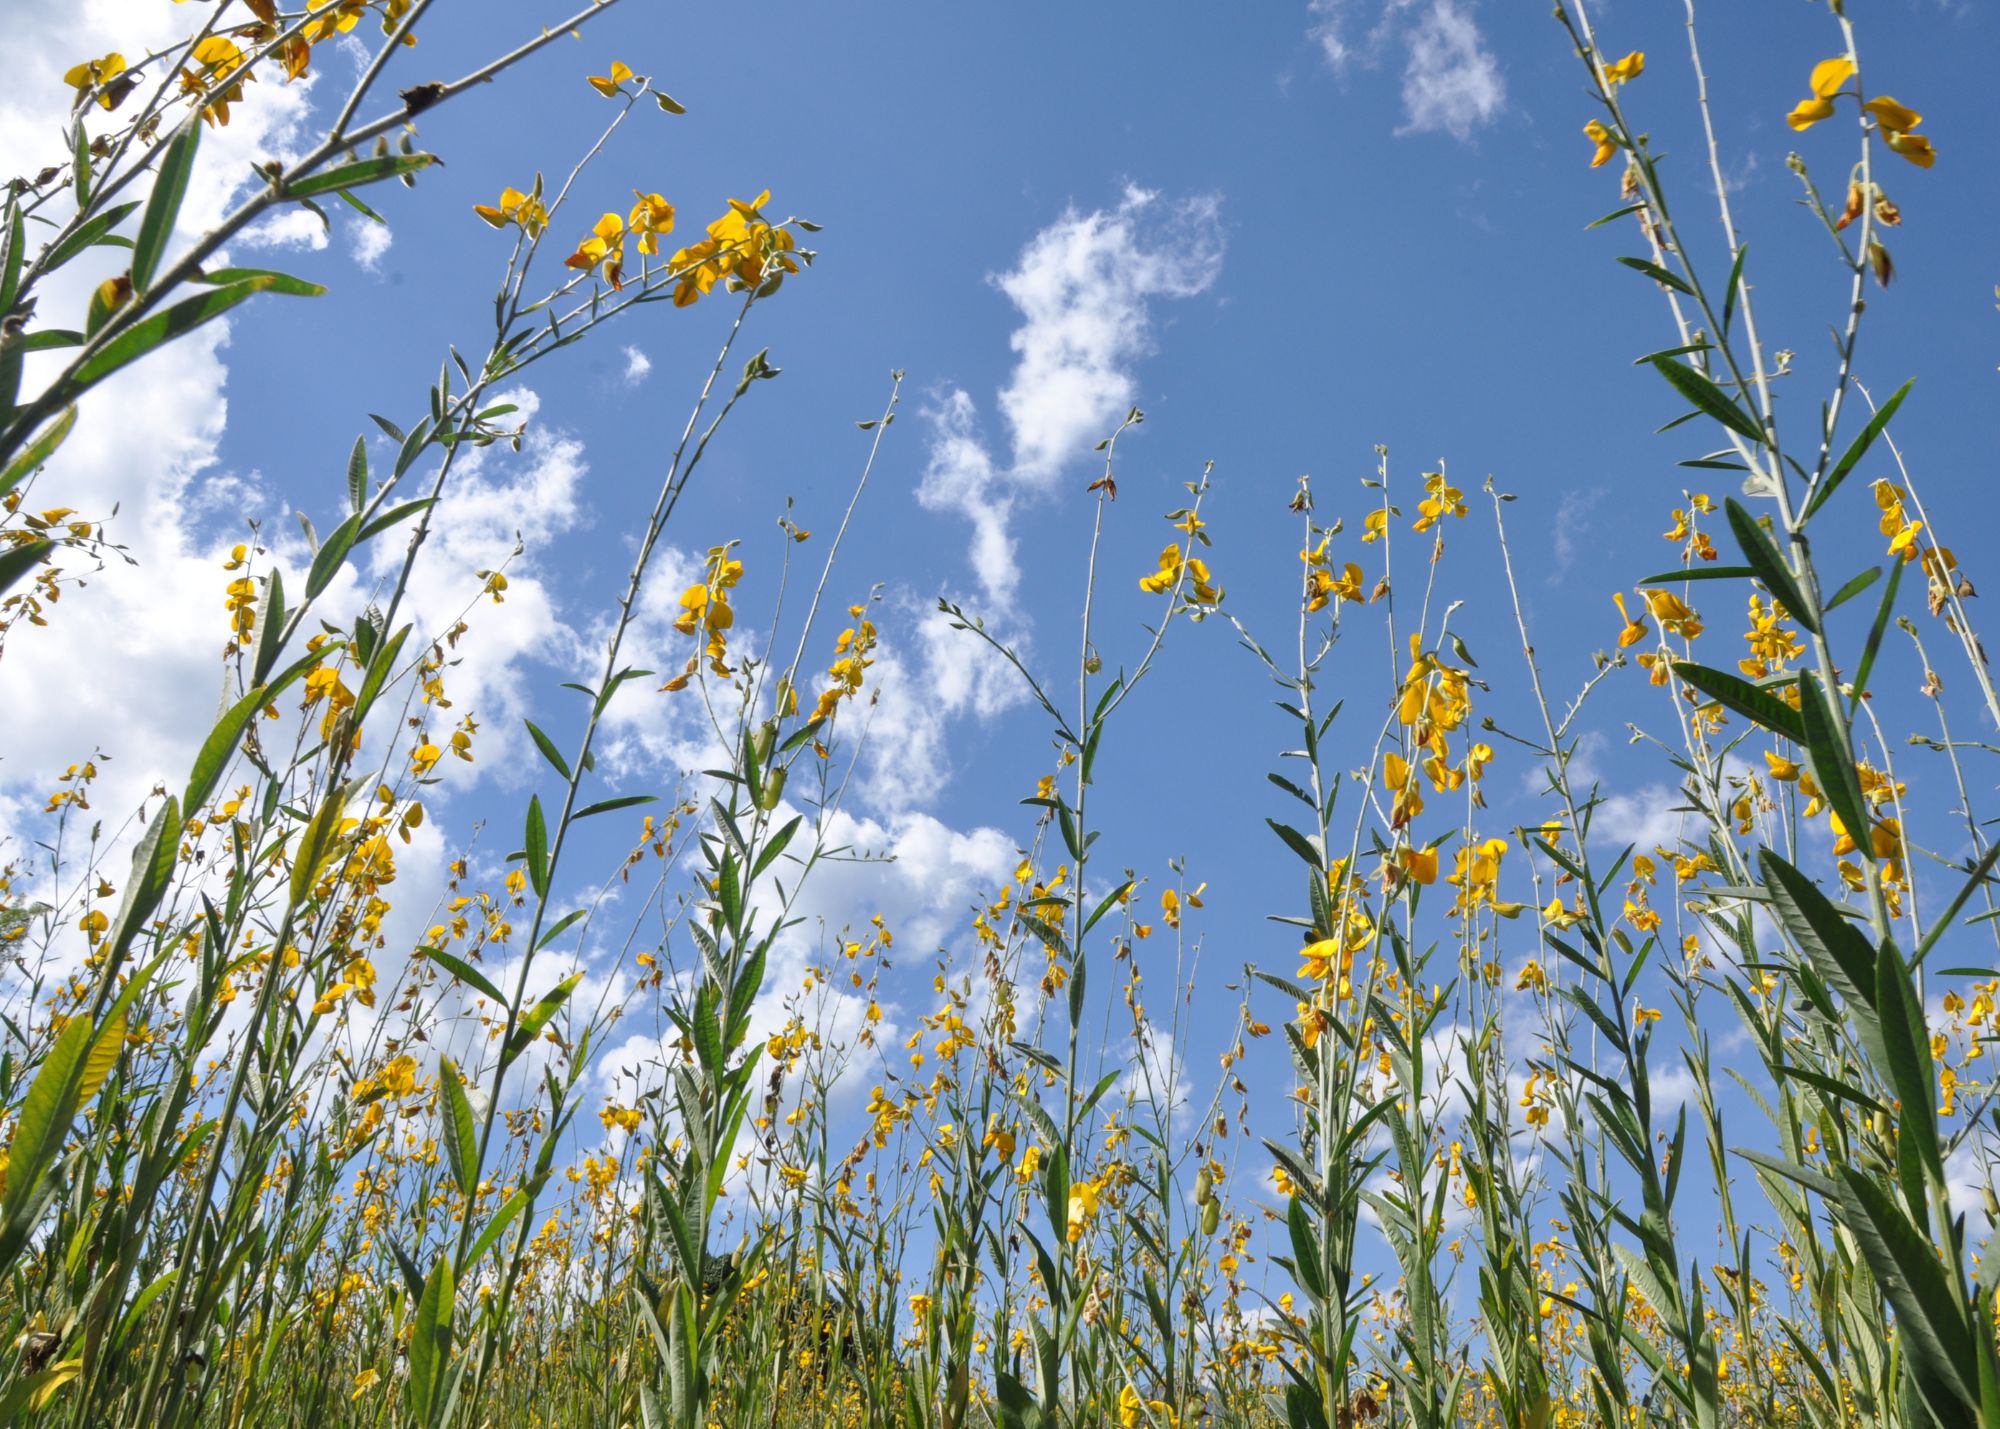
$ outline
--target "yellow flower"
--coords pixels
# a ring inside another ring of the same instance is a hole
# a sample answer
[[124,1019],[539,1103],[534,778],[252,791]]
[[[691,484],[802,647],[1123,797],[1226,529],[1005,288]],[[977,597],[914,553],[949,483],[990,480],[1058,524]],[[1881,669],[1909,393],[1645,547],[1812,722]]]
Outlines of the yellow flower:
[[1916,128],[1922,121],[1922,115],[1910,109],[1889,96],[1881,96],[1867,102],[1861,107],[1875,118],[1883,129],[1891,131],[1906,131]]
[[1809,82],[1813,97],[1800,102],[1787,116],[1787,121],[1794,130],[1802,131],[1834,114],[1834,98],[1856,71],[1855,63],[1844,57],[1823,61],[1813,69]]
[[1623,592],[1615,593],[1613,598],[1625,623],[1618,637],[1619,648],[1627,648],[1646,637],[1648,630],[1643,615],[1636,617],[1627,612]]
[[586,82],[605,97],[616,97],[620,92],[620,87],[624,81],[633,78],[633,72],[623,61],[614,61],[610,67],[610,73],[605,76],[588,76]]
[[540,233],[547,220],[546,209],[539,198],[508,186],[503,191],[496,205],[474,205],[474,213],[492,227],[502,228],[511,224],[521,227],[531,238]]
[[[606,212],[595,226],[590,237],[582,241],[576,251],[565,260],[565,266],[590,272],[620,251],[625,231],[624,223],[616,213]],[[622,285],[622,277],[615,259],[607,266],[606,275],[615,288]]]
[[1930,140],[1927,136],[1900,132],[1893,130],[1885,130],[1884,139],[1890,149],[1919,167],[1927,169],[1935,164],[1936,155]]
[[1590,164],[1592,168],[1601,166],[1615,155],[1619,147],[1608,128],[1601,121],[1593,119],[1585,125],[1583,131],[1597,146]]
[[1157,1426],[1163,1426],[1167,1429],[1178,1429],[1179,1420],[1169,1405],[1161,1400],[1144,1400],[1135,1387],[1128,1381],[1119,1394],[1119,1422],[1122,1429],[1153,1429]]
[[1633,51],[1621,59],[1604,67],[1606,81],[1614,86],[1636,78],[1643,73],[1645,65],[1645,54],[1640,51]]
[[114,86],[109,82],[126,71],[126,61],[119,52],[110,52],[100,59],[82,62],[66,71],[63,81],[78,90],[78,102],[90,89],[99,88],[97,103],[108,112],[115,107],[129,91],[130,85]]
[[650,254],[658,253],[658,238],[674,231],[676,208],[657,193],[647,194],[634,190],[637,200],[627,219],[628,229],[639,235],[638,246],[641,253]]
[[255,78],[245,68],[249,60],[243,51],[229,39],[220,35],[211,35],[194,45],[191,57],[203,67],[199,71],[184,69],[179,76],[179,87],[198,101],[207,100],[201,112],[204,120],[211,125],[227,126],[230,105],[242,98],[244,81]]
[[1070,1189],[1067,1208],[1067,1240],[1072,1243],[1078,1241],[1097,1212],[1102,1190],[1101,1182],[1087,1180],[1074,1183]]
[[1814,67],[1809,79],[1809,85],[1815,98],[1830,99],[1840,92],[1842,87],[1856,72],[1856,66],[1852,60],[1844,56],[1823,61]]
[[1435,883],[1438,871],[1438,855],[1435,849],[1420,849],[1407,846],[1398,851],[1398,860],[1405,876],[1419,884],[1428,886]]

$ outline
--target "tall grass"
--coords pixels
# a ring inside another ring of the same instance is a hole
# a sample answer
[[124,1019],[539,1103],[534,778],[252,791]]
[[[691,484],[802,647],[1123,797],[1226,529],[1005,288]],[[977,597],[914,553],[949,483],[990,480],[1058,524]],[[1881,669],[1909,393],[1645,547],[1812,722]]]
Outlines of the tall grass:
[[[959,605],[948,621],[1018,678],[1053,741],[1014,878],[984,894],[905,1043],[884,1045],[896,936],[881,920],[813,930],[801,897],[847,849],[838,815],[867,738],[877,617],[838,560],[897,412],[901,372],[857,445],[854,488],[830,540],[677,532],[679,501],[773,367],[747,337],[811,260],[807,225],[737,199],[691,244],[658,194],[594,224],[573,211],[628,124],[680,106],[623,66],[591,79],[612,117],[563,182],[507,189],[478,215],[511,239],[488,335],[447,351],[430,390],[347,455],[342,521],[292,563],[258,533],[219,570],[230,694],[182,781],[97,824],[94,762],[50,772],[45,825],[0,876],[5,1182],[0,1197],[0,1422],[90,1424],[1123,1426],[2000,1425],[1992,1221],[1995,980],[1984,966],[1999,848],[1974,804],[2000,703],[1966,603],[1972,595],[1888,429],[1911,387],[1877,404],[1856,368],[1870,287],[1893,276],[1885,163],[1934,159],[1910,110],[1869,95],[1842,5],[1794,127],[1859,118],[1849,178],[1829,194],[1794,160],[1816,242],[1849,283],[1822,403],[1774,403],[1787,363],[1758,337],[1753,265],[1730,210],[1690,6],[1688,35],[1719,232],[1693,239],[1646,133],[1646,57],[1614,57],[1579,0],[1556,14],[1599,107],[1580,155],[1622,176],[1612,215],[1669,319],[1644,356],[1718,446],[1685,464],[1730,493],[1658,492],[1678,565],[1637,556],[1611,653],[1540,651],[1515,581],[1508,492],[1379,460],[1357,511],[1299,483],[1296,628],[1261,633],[1228,602],[1225,577],[1261,563],[1211,539],[1206,470],[1167,515],[1147,630],[1107,631],[1098,609],[1117,494],[1119,426],[1100,447],[1073,665],[1058,678]],[[204,235],[179,234],[201,137],[262,78],[299,74],[363,7],[219,7],[170,54],[82,63],[63,159],[7,196],[0,280],[0,640],[42,640],[79,575],[117,555],[116,528],[62,507],[63,450],[91,387],[253,297],[319,292],[284,274],[207,265],[259,216],[420,177],[432,158],[391,131],[508,68],[544,38],[358,120],[429,0],[378,5],[380,48],[322,136]],[[412,575],[473,450],[523,438],[506,385],[634,308],[734,304],[651,485],[592,673],[563,721],[528,725],[533,787],[496,850],[460,852],[415,944],[393,937],[398,857],[481,730],[449,697],[456,652],[508,590],[505,569],[468,574],[452,620],[423,629],[406,613]],[[1271,681],[1285,726],[1268,847],[1296,878],[1297,965],[1214,968],[1199,878],[1120,868],[1093,794],[1101,753],[1146,709],[1158,665],[1204,622],[1238,636],[1237,677]],[[1681,836],[1656,847],[1615,847],[1583,753],[1593,697],[1643,680],[1660,703],[1645,742],[1678,789]],[[614,700],[684,701],[714,765],[652,795],[607,791],[595,763]],[[1457,547],[1490,543],[1523,658],[1482,668],[1457,627]],[[677,601],[684,666],[638,670],[627,653],[671,537],[708,555]],[[1230,987],[1228,1050],[1208,1081],[1186,1058],[1196,985]],[[374,541],[406,549],[352,620],[323,608],[339,573]],[[73,331],[36,307],[54,274],[110,269]],[[1959,808],[1916,809],[1896,753],[1945,768]],[[1748,603],[1747,658],[1722,657],[1697,605]],[[1920,704],[1874,688],[1895,631],[1925,674]],[[604,1050],[619,1023],[663,1031],[652,1066],[610,1067]],[[1848,577],[1817,562],[1863,528],[1885,539],[1880,561]],[[625,855],[593,863],[583,825],[625,827]],[[1527,769],[1542,796],[1530,814],[1497,791]],[[810,947],[797,985],[778,984],[778,951]],[[616,971],[594,979],[584,949],[618,949]],[[1883,719],[1935,720],[1900,744]]]

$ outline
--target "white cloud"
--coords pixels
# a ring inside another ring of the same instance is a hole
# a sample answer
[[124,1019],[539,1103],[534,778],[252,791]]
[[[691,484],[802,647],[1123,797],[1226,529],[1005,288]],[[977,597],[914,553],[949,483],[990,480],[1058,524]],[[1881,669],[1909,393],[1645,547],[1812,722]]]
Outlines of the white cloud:
[[[1022,316],[1009,342],[1018,359],[996,402],[1006,425],[1007,455],[997,458],[980,429],[978,404],[963,388],[941,393],[927,411],[930,451],[917,496],[928,510],[957,513],[972,525],[968,558],[980,592],[971,605],[1020,653],[1027,654],[1027,630],[1014,605],[1021,574],[1011,522],[1019,504],[1044,497],[1121,419],[1139,393],[1133,364],[1153,347],[1155,300],[1191,297],[1208,289],[1219,275],[1224,250],[1218,200],[1211,195],[1175,200],[1129,185],[1116,206],[1084,213],[1072,208],[1026,243],[1014,268],[991,279]],[[886,625],[874,668],[864,792],[876,809],[904,809],[933,798],[950,776],[945,737],[950,722],[969,713],[985,719],[1018,703],[1025,695],[1016,673],[980,638],[951,628],[949,617],[905,599],[897,629]]]
[[1434,0],[1410,36],[1402,90],[1406,119],[1403,132],[1445,132],[1463,141],[1477,129],[1495,119],[1505,106],[1505,84],[1498,65],[1468,9],[1461,8],[1457,0]]
[[627,385],[636,386],[646,378],[652,369],[652,363],[649,357],[636,346],[626,345],[623,350],[626,363],[623,373],[623,379]]
[[933,408],[931,456],[917,495],[927,508],[960,512],[974,522],[973,564],[992,614],[1010,610],[1019,574],[1007,525],[1018,500],[1047,493],[1057,477],[1110,431],[1137,396],[1133,361],[1151,349],[1153,299],[1194,296],[1210,287],[1220,271],[1223,249],[1218,200],[1211,195],[1167,202],[1155,193],[1129,185],[1116,207],[1083,213],[1071,208],[1027,243],[1015,268],[992,279],[1024,319],[1009,340],[1018,362],[997,403],[1007,423],[1011,452],[1006,466],[996,461],[977,432],[977,406],[962,389],[949,393]]
[[1654,783],[1632,792],[1609,795],[1601,800],[1592,819],[1592,834],[1616,846],[1635,845],[1640,852],[1649,854],[1658,847],[1676,848],[1688,830],[1684,794],[1669,785]]
[[244,231],[237,240],[250,249],[266,248],[317,251],[325,249],[329,242],[327,225],[320,217],[304,209],[277,211]]
[[[1443,132],[1463,140],[1498,117],[1507,103],[1504,76],[1465,0],[1329,0],[1311,0],[1307,35],[1319,45],[1329,66],[1343,74],[1356,66],[1376,68],[1391,51],[1400,51],[1403,57],[1401,94],[1405,118],[1397,133]],[[1365,20],[1358,12],[1373,11]]]
[[350,253],[356,263],[365,270],[372,272],[377,271],[381,259],[393,243],[393,233],[389,225],[364,218],[357,218],[348,224]]

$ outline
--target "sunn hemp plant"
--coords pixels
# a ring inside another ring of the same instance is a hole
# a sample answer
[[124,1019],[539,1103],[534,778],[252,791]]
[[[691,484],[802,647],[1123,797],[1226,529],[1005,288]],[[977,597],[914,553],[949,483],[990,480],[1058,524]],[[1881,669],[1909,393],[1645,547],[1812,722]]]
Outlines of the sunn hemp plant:
[[[964,604],[942,603],[947,624],[1015,677],[1052,738],[1017,869],[969,910],[960,953],[924,948],[935,1004],[897,1041],[882,1007],[899,948],[883,917],[812,927],[800,895],[853,851],[837,818],[866,740],[885,610],[836,564],[899,408],[902,372],[863,431],[852,493],[818,539],[784,502],[774,536],[691,533],[695,576],[672,597],[673,668],[630,664],[679,503],[735,409],[780,369],[736,350],[764,304],[813,263],[811,224],[732,197],[690,242],[668,174],[638,167],[595,197],[631,122],[705,124],[622,60],[581,78],[573,102],[612,107],[568,175],[497,174],[464,224],[498,270],[491,334],[444,358],[430,391],[347,453],[340,523],[300,547],[254,527],[216,572],[225,702],[182,781],[98,824],[96,756],[47,773],[46,827],[0,868],[0,1145],[0,1422],[99,1425],[1124,1427],[2000,1426],[1992,1190],[2000,978],[1953,962],[2000,934],[1995,841],[1972,799],[2000,712],[1962,571],[1889,430],[1912,386],[1876,399],[1857,366],[1868,303],[1893,280],[1894,189],[1940,161],[1918,110],[1876,93],[1842,0],[1788,120],[1813,253],[1846,275],[1831,384],[1817,408],[1774,401],[1791,361],[1758,338],[1753,263],[1730,210],[1691,3],[1686,31],[1717,235],[1691,236],[1645,128],[1649,57],[1605,45],[1583,0],[1555,14],[1594,101],[1578,160],[1619,175],[1611,214],[1670,321],[1642,358],[1686,404],[1693,488],[1658,496],[1673,561],[1641,560],[1594,657],[1538,650],[1516,582],[1504,490],[1378,459],[1353,512],[1299,480],[1295,630],[1259,633],[1226,596],[1261,563],[1216,545],[1204,512],[1216,475],[1193,471],[1150,570],[1099,565],[1116,522],[1119,427],[1099,445],[1073,671],[1059,679]],[[424,180],[421,121],[605,10],[596,3],[456,78],[378,94],[431,15],[431,0],[219,0],[170,48],[76,59],[74,110],[47,167],[8,186],[0,231],[0,643],[40,640],[121,548],[112,516],[65,507],[63,449],[96,385],[259,295],[331,301],[286,273],[224,266],[228,242],[264,215],[341,204],[379,222],[360,189]],[[637,308],[734,305],[658,466],[568,724],[524,729],[538,761],[498,851],[457,846],[417,940],[395,934],[399,868],[433,794],[481,752],[480,712],[454,703],[455,671],[510,588],[506,568],[456,571],[454,613],[419,626],[410,581],[476,451],[525,439],[514,379]],[[1227,626],[1293,732],[1275,770],[1270,852],[1297,878],[1296,955],[1230,982],[1228,1050],[1204,1083],[1186,1057],[1210,888],[1179,861],[1151,874],[1116,865],[1093,790],[1105,737],[1141,710],[1168,644]],[[182,210],[206,135],[363,36],[369,61],[299,157],[261,169],[212,227],[188,233]],[[1652,748],[1682,800],[1672,841],[1609,849],[1584,759],[1582,712],[1614,680],[1658,691]],[[1460,628],[1447,558],[1489,516],[1531,722],[1512,730]],[[596,767],[614,700],[677,701],[714,765],[656,793],[611,793]],[[1898,740],[1873,677],[1900,640],[1923,671],[1920,731]],[[332,618],[335,581],[375,541],[405,543],[359,611]],[[1104,628],[1101,579],[1135,580],[1157,613],[1137,636]],[[1961,806],[1919,816],[1898,751],[1943,767]],[[1882,555],[1851,575],[1815,556],[1870,521]],[[606,1065],[619,1024],[662,1031],[652,1066]],[[1265,1038],[1287,1067],[1282,1112],[1244,1081]],[[1527,774],[1543,817],[1489,816],[1488,792]],[[1716,1073],[1736,1080],[1767,1124],[1726,1123]],[[588,867],[579,831],[613,826],[626,852]],[[1966,859],[1921,846],[1918,829],[1963,829]],[[59,312],[62,272],[88,278],[84,310]],[[811,949],[790,983],[774,973],[784,938]],[[584,939],[615,952],[616,976],[592,976]],[[1735,601],[1744,645],[1702,616]]]

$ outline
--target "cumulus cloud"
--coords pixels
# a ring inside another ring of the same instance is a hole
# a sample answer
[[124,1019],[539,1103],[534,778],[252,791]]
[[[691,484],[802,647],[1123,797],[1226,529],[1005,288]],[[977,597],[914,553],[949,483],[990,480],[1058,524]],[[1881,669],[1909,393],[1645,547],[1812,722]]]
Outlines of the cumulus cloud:
[[1155,299],[1191,297],[1208,289],[1219,274],[1224,250],[1218,201],[1213,195],[1168,201],[1155,192],[1128,185],[1117,206],[1085,213],[1072,208],[1028,242],[1015,267],[991,280],[1013,303],[1023,319],[1010,339],[1017,365],[998,398],[1010,448],[1007,460],[996,459],[979,430],[977,405],[963,389],[946,394],[931,408],[931,448],[918,499],[931,510],[958,512],[974,522],[973,567],[991,610],[1009,611],[1020,575],[1008,524],[1017,503],[1046,493],[1057,477],[1111,430],[1138,393],[1132,363],[1151,349]]
[[1463,141],[1502,114],[1506,103],[1505,79],[1466,0],[1311,0],[1308,33],[1337,74],[1355,67],[1380,67],[1388,56],[1401,54],[1404,121],[1397,133],[1443,132]]
[[365,270],[372,272],[377,271],[382,257],[393,244],[393,232],[387,224],[364,219],[358,219],[349,223],[349,252],[356,263]]
[[625,360],[623,379],[627,385],[636,386],[648,376],[652,368],[652,363],[649,357],[636,346],[628,345],[622,349]]

